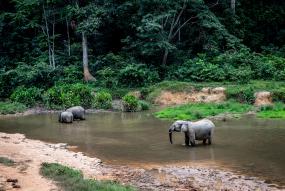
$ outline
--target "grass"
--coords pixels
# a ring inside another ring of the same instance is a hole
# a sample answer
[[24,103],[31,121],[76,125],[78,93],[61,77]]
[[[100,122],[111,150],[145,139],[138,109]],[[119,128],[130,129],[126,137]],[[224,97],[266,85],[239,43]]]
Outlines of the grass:
[[241,114],[250,111],[252,108],[252,106],[248,104],[243,104],[232,101],[227,101],[229,102],[219,103],[202,103],[188,104],[180,106],[173,107],[167,108],[155,113],[155,116],[159,118],[175,119],[176,120],[180,119],[181,120],[188,120],[199,119],[204,118],[210,116],[214,116],[223,113]]
[[285,105],[282,103],[277,103],[272,106],[265,106],[261,107],[257,114],[257,117],[260,118],[285,118]]
[[134,189],[128,186],[123,186],[117,183],[116,183],[109,181],[98,181],[90,179],[85,179],[84,180],[83,175],[80,171],[72,169],[71,168],[54,163],[43,163],[41,168],[40,171],[43,176],[53,180],[57,182],[59,186],[65,190],[66,191],[95,191],[93,190],[100,191],[133,191]]
[[0,102],[0,114],[12,114],[25,111],[27,109],[25,105],[17,102]]
[[8,158],[4,157],[0,157],[0,164],[2,164],[6,166],[14,166],[15,164],[16,163],[12,160]]

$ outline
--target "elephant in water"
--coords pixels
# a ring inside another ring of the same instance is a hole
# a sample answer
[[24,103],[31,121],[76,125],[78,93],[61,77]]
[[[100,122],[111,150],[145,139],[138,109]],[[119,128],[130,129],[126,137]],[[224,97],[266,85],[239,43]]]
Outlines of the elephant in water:
[[189,141],[191,145],[191,146],[195,146],[195,140],[203,140],[204,145],[208,139],[208,144],[211,144],[212,140],[213,133],[215,126],[213,122],[207,119],[203,119],[195,122],[179,120],[174,122],[170,127],[169,130],[169,137],[171,145],[172,143],[172,132],[184,132],[185,136],[185,145],[189,146]]
[[63,113],[62,111],[59,115],[59,122],[64,123],[72,123],[73,121],[73,114],[71,112],[65,111]]
[[66,110],[67,111],[72,113],[74,118],[74,119],[85,120],[85,109],[83,107],[79,106],[75,106],[73,107],[72,107]]

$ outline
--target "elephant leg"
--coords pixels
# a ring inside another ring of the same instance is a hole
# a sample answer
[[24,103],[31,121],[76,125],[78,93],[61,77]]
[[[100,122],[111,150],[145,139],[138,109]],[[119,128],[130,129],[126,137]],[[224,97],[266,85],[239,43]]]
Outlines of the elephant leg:
[[210,136],[208,139],[208,143],[210,146],[212,142],[212,138]]
[[185,132],[185,145],[188,146],[189,146],[189,136],[187,132]]
[[208,139],[203,139],[203,144],[205,145],[207,140]]

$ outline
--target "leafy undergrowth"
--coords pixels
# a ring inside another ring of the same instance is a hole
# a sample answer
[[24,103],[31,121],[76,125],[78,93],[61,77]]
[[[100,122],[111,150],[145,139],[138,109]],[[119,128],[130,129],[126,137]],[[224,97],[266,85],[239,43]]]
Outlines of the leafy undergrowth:
[[28,108],[25,105],[17,102],[0,102],[0,114],[13,114],[25,111]]
[[4,157],[0,157],[0,164],[2,164],[6,166],[11,166],[15,165],[15,162],[12,160],[8,158]]
[[98,181],[90,179],[85,179],[84,180],[83,175],[80,171],[72,169],[62,165],[54,163],[43,163],[40,171],[43,176],[53,180],[57,182],[60,187],[67,191],[95,191],[93,190],[100,191],[131,191],[136,190],[128,186],[123,186],[117,183],[116,183],[109,181]]
[[257,117],[262,118],[285,118],[285,105],[282,103],[277,103],[271,106],[265,106],[261,107],[259,112],[257,113]]
[[252,106],[248,104],[243,104],[232,101],[227,101],[229,102],[219,103],[202,103],[188,104],[180,106],[173,107],[167,108],[155,113],[156,117],[161,118],[186,120],[201,119],[210,116],[214,116],[223,113],[241,114],[250,111],[252,108]]

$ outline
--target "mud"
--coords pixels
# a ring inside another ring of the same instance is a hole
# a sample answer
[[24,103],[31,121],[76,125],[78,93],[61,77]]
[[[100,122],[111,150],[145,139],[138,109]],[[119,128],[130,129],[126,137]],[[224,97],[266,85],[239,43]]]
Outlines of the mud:
[[203,88],[203,89],[199,91],[185,92],[180,92],[162,91],[160,95],[155,99],[154,103],[156,104],[165,106],[170,105],[179,105],[189,103],[194,103],[201,102],[205,103],[212,102],[217,103],[222,102],[226,100],[225,89],[222,87],[219,87],[215,88]]

